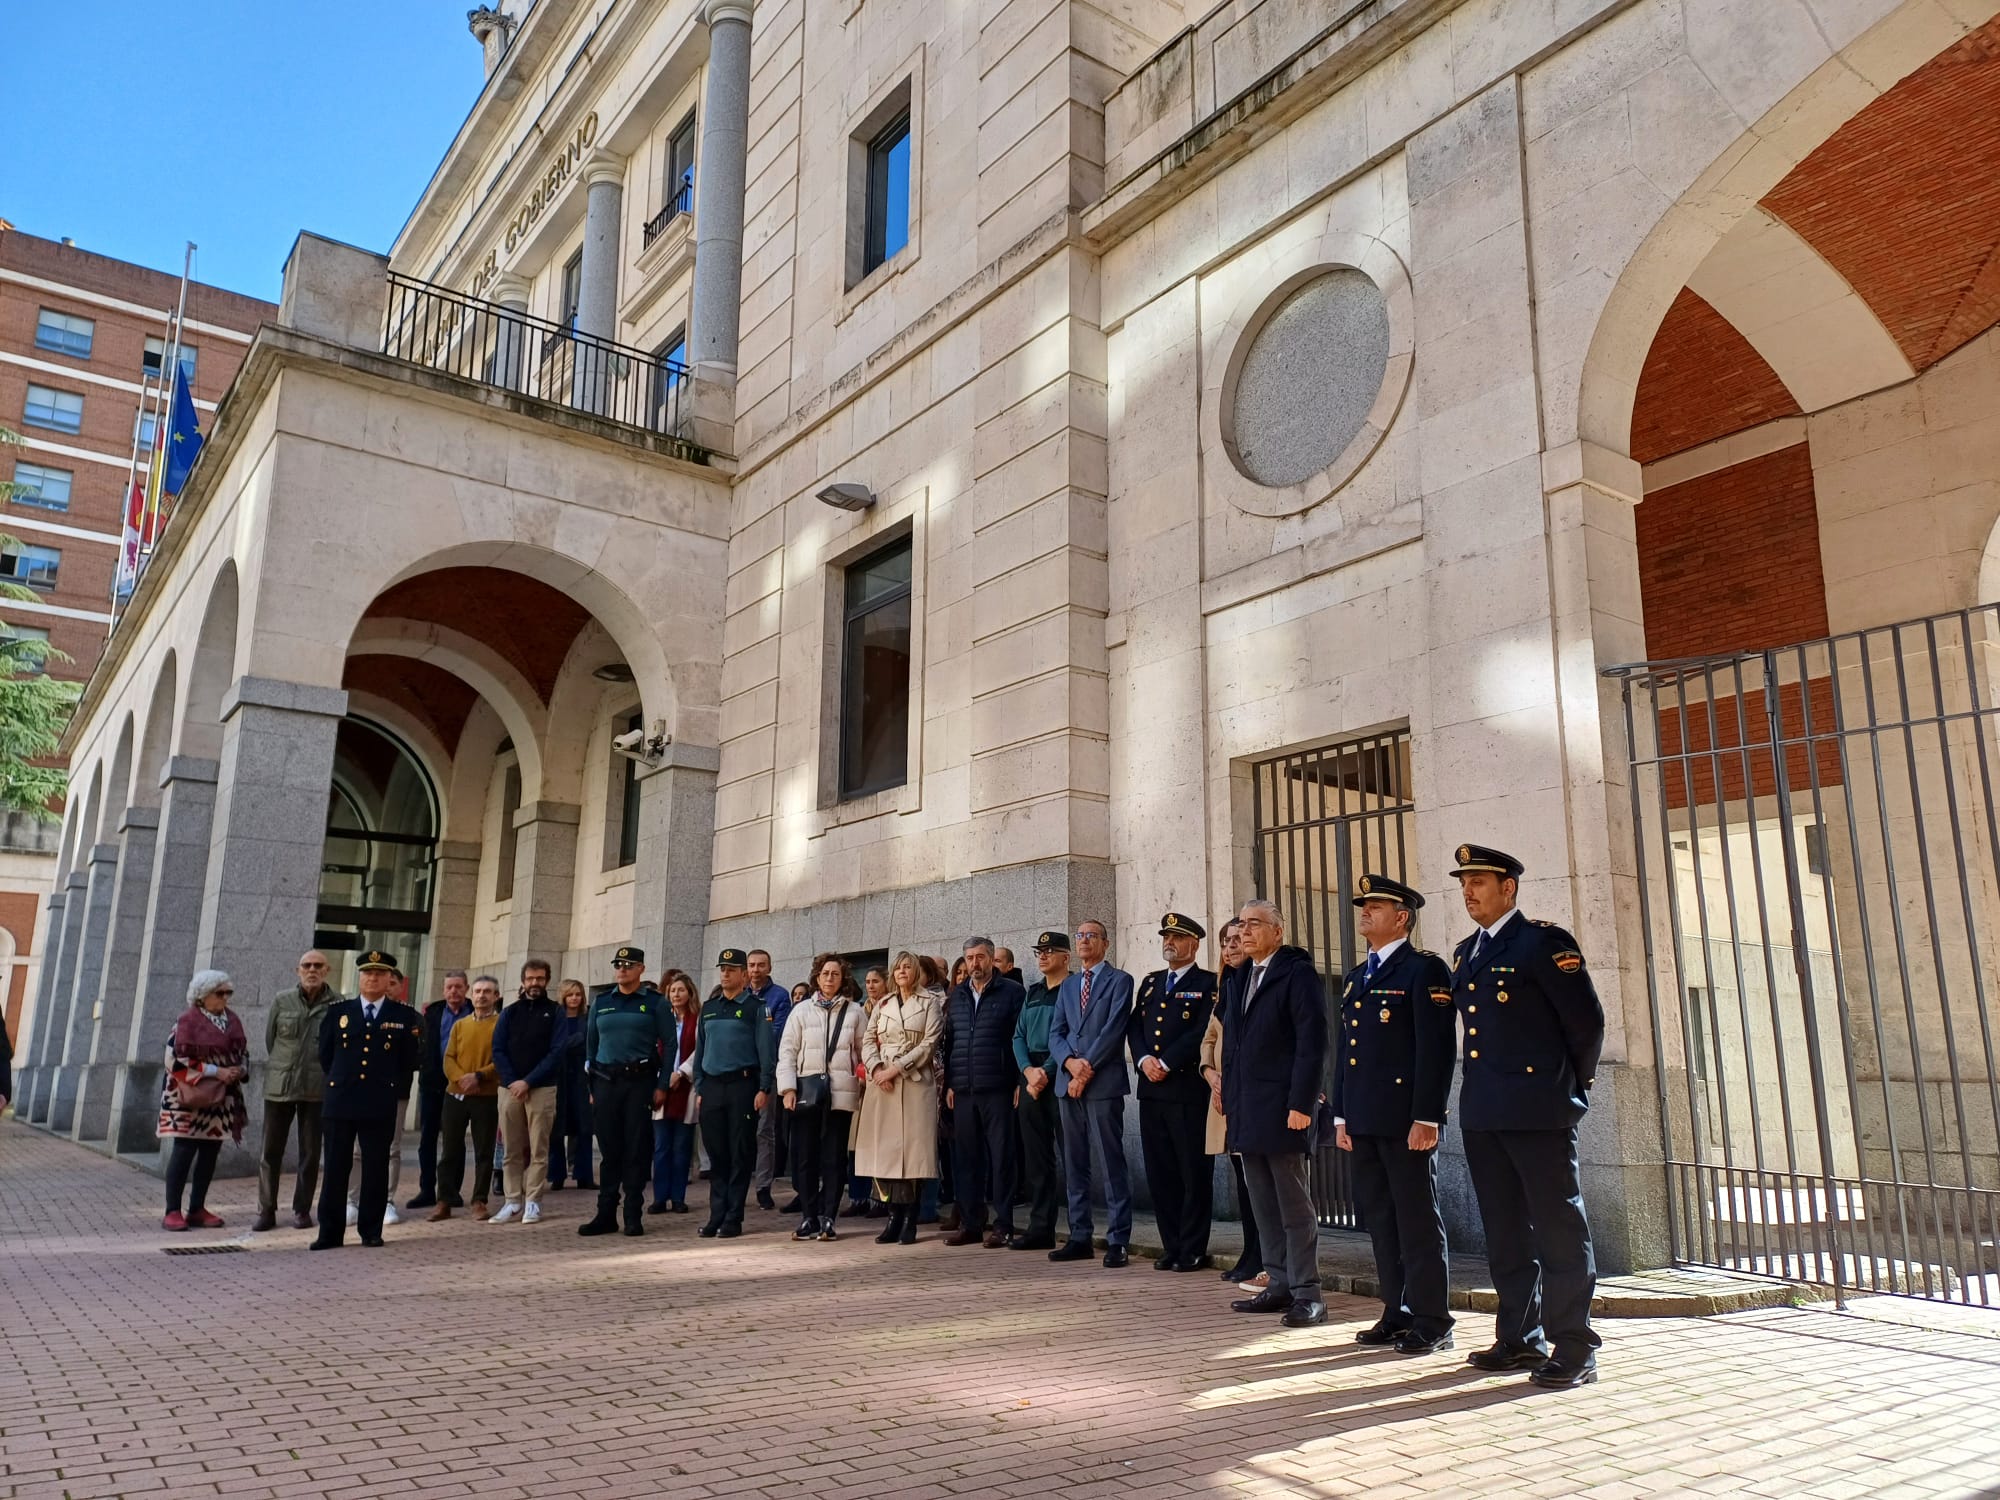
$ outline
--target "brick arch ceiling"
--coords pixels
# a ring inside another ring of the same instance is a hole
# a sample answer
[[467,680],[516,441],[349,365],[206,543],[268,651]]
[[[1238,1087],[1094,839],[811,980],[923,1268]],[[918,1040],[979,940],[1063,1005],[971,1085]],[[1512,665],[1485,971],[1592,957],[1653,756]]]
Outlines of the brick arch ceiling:
[[[587,609],[564,593],[523,573],[487,567],[448,567],[425,573],[392,586],[372,601],[364,619],[405,619],[446,627],[477,640],[496,651],[534,687],[544,705],[549,703],[560,670],[579,633],[592,617]],[[455,744],[456,732],[447,743]]]
[[[1797,233],[1867,302],[1916,371],[1926,369],[2000,321],[2000,18],[1996,18],[1920,67],[1842,126],[1763,199],[1761,206]],[[1775,373],[1740,334],[1694,292],[1684,289],[1663,320],[1643,369],[1633,411],[1632,456],[1645,463],[1800,410]]]
[[350,657],[345,664],[342,685],[346,690],[368,692],[404,710],[433,733],[448,754],[455,754],[466,723],[479,698],[478,693],[455,675],[430,662],[410,658],[371,654]]

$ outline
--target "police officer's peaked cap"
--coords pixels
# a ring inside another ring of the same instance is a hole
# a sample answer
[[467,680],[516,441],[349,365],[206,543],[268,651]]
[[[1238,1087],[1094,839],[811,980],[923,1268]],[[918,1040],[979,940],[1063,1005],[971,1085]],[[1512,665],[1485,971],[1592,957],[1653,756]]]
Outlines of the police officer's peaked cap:
[[1056,951],[1067,952],[1071,951],[1071,942],[1068,933],[1055,931],[1042,931],[1033,945],[1034,950],[1038,952]]
[[1206,936],[1204,928],[1192,918],[1179,913],[1170,911],[1163,916],[1159,930],[1161,936],[1175,935],[1201,939]]
[[747,953],[739,948],[729,947],[721,950],[716,961],[716,967],[747,968]]
[[1352,905],[1359,907],[1371,899],[1384,899],[1398,902],[1413,911],[1422,908],[1425,899],[1422,894],[1406,884],[1382,875],[1370,873],[1362,875],[1357,885]]
[[1456,850],[1456,866],[1451,872],[1455,877],[1471,873],[1492,873],[1505,878],[1519,878],[1524,872],[1524,864],[1514,856],[1493,848],[1471,844],[1461,844]]
[[615,950],[611,961],[614,966],[629,964],[643,966],[646,960],[644,949],[631,945],[623,945]]
[[400,966],[394,956],[382,950],[372,949],[363,953],[358,960],[357,969],[361,971],[381,971],[400,972]]

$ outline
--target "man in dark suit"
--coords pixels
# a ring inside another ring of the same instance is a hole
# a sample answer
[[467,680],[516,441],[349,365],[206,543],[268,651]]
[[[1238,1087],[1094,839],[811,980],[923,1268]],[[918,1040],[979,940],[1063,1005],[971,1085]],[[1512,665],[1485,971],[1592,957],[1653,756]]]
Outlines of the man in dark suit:
[[1527,1367],[1536,1385],[1564,1390],[1595,1382],[1599,1337],[1589,1324],[1596,1268],[1580,1185],[1576,1140],[1603,1043],[1604,1014],[1574,937],[1560,927],[1521,916],[1516,905],[1522,862],[1499,850],[1466,844],[1455,851],[1463,901],[1478,930],[1458,945],[1453,964],[1454,997],[1465,1031],[1460,1105],[1467,1166],[1478,1199],[1499,1306],[1496,1343],[1466,1362],[1495,1372]]
[[1091,1197],[1091,1141],[1097,1139],[1105,1162],[1104,1188],[1109,1221],[1104,1266],[1115,1269],[1127,1266],[1132,1214],[1129,1179],[1123,1148],[1123,1105],[1131,1087],[1124,1056],[1133,992],[1132,976],[1105,963],[1108,938],[1104,923],[1091,918],[1078,924],[1074,937],[1079,969],[1064,980],[1051,1024],[1049,1070],[1061,1086],[1061,1129],[1069,1218],[1068,1240],[1048,1255],[1057,1262],[1092,1258],[1095,1252]]
[[394,957],[380,950],[369,950],[358,961],[360,995],[329,1007],[320,1027],[319,1058],[326,1077],[322,1111],[323,1162],[318,1234],[310,1249],[335,1249],[343,1243],[348,1182],[358,1142],[361,1171],[356,1223],[364,1246],[381,1247],[389,1178],[389,1151],[409,1079],[421,1061],[422,1019],[414,1009],[391,997],[400,971]]
[[1391,1345],[1406,1356],[1426,1354],[1452,1347],[1445,1232],[1437,1197],[1436,1150],[1449,1092],[1457,1033],[1450,972],[1442,959],[1411,944],[1411,926],[1425,898],[1407,884],[1379,875],[1362,875],[1354,901],[1369,957],[1347,976],[1337,1012],[1339,1042],[1331,1094],[1338,1148],[1351,1153],[1355,1195],[1372,1242],[1385,1313],[1374,1326],[1354,1335],[1362,1345]]
[[[1001,1248],[1014,1233],[1013,1210],[1019,1162],[1012,1105],[1017,1077],[1011,1043],[1026,993],[1018,983],[1001,975],[994,967],[994,945],[989,937],[971,937],[964,943],[965,979],[948,995],[946,1035],[947,1105],[953,1112],[957,1167],[954,1180],[960,1212],[958,1230],[943,1241],[952,1247],[982,1243],[989,1248]],[[987,1204],[991,1203],[996,1221],[991,1231],[984,1228]]]
[[451,1022],[470,1012],[470,982],[465,970],[448,968],[442,980],[443,998],[431,1002],[422,1010],[423,1036],[418,1082],[420,1123],[419,1151],[420,1192],[403,1206],[410,1209],[435,1208],[438,1152],[442,1126],[443,1102],[448,1091],[443,1066],[443,1054]]
[[1231,984],[1223,1022],[1222,1072],[1228,1148],[1240,1154],[1262,1242],[1268,1286],[1253,1298],[1231,1302],[1232,1310],[1249,1313],[1281,1312],[1287,1327],[1317,1326],[1326,1320],[1318,1266],[1318,1221],[1310,1190],[1310,1132],[1320,1095],[1327,1045],[1327,1024],[1322,981],[1307,952],[1284,944],[1283,916],[1273,903],[1258,898],[1243,905],[1239,916],[1248,972]]
[[1190,1272],[1207,1267],[1212,1211],[1213,1162],[1204,1149],[1211,1091],[1198,1072],[1201,1043],[1215,1004],[1216,976],[1194,962],[1205,931],[1193,918],[1171,911],[1162,918],[1159,934],[1167,967],[1147,975],[1140,984],[1128,1030],[1128,1047],[1140,1077],[1136,1085],[1143,1159],[1163,1246],[1154,1270]]

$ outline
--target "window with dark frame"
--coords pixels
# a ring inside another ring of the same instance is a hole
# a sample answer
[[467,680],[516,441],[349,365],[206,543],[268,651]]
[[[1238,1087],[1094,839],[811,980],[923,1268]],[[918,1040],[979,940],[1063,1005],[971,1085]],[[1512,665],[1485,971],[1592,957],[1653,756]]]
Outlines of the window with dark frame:
[[505,767],[501,806],[501,825],[496,862],[495,901],[508,901],[512,898],[516,870],[518,834],[514,819],[521,805],[522,784],[518,761]]
[[561,282],[561,307],[558,321],[566,331],[574,332],[580,307],[582,253],[580,249],[564,264]]
[[[142,365],[143,373],[158,376],[164,364],[167,346],[166,340],[156,337],[148,337],[145,342],[145,349]],[[194,379],[198,362],[198,347],[184,342],[178,349],[178,366],[190,383]]]
[[848,801],[907,783],[908,777],[908,738],[910,706],[913,548],[907,535],[846,568],[841,650],[839,797]]
[[94,320],[46,308],[39,310],[35,341],[36,348],[80,359],[90,359],[94,338]]
[[657,372],[655,387],[655,431],[672,432],[678,428],[679,405],[683,397],[680,389],[688,378],[685,326],[670,335],[660,346],[656,354]]
[[665,203],[675,213],[691,212],[696,139],[694,111],[690,111],[669,137],[666,150]]
[[862,273],[865,277],[904,249],[909,237],[911,142],[911,115],[905,108],[869,141],[866,179],[865,238]]
[[[618,835],[616,868],[623,868],[637,863],[641,790],[637,775],[637,762],[628,756],[618,756],[617,760],[622,769],[622,786]],[[643,712],[636,711],[619,721],[616,732],[623,733],[643,728]]]

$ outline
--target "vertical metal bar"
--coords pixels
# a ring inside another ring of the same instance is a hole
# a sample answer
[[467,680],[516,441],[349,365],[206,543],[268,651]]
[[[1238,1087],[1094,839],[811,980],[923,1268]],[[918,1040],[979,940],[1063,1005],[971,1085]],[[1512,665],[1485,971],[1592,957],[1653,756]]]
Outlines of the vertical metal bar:
[[[1984,815],[1987,857],[1993,863],[1987,888],[1991,890],[2000,885],[2000,825],[1996,824],[1993,778],[1987,736],[1995,709],[1988,705],[1980,684],[1987,679],[1975,663],[1972,611],[1963,609],[1959,615],[1965,647],[1968,690],[1972,711],[1972,736],[1979,770],[1978,799]],[[1984,985],[1984,946],[1969,930],[1968,937],[1978,990],[1978,1013],[1991,1117],[2000,1128],[2000,1070],[1996,1066],[1990,1003]],[[2000,1196],[1985,1197],[1992,1240],[2000,1245]],[[1978,613],[1984,617],[1989,640],[1996,632],[1996,611],[1992,605],[1980,606]],[[1991,1301],[1985,1276],[1976,1278],[1981,1289],[1982,1300]]]

